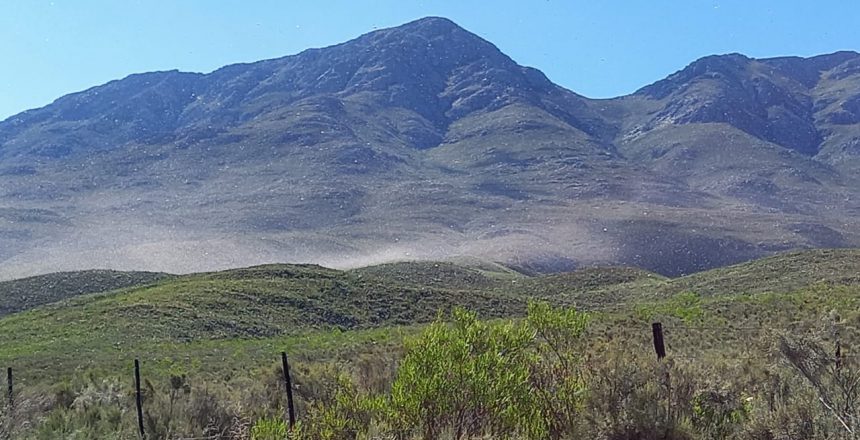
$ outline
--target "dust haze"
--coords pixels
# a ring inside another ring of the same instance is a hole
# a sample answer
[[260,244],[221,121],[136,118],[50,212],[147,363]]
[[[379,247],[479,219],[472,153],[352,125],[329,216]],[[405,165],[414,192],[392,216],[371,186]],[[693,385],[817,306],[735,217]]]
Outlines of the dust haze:
[[274,263],[314,264],[337,269],[347,269],[400,261],[427,260],[439,261],[467,258],[524,266],[532,263],[558,260],[594,263],[613,261],[614,257],[606,243],[584,228],[574,225],[557,226],[540,234],[520,231],[498,235],[482,233],[452,234],[427,234],[417,239],[401,242],[385,237],[341,241],[331,236],[304,231],[268,236],[257,234],[226,234],[215,231],[190,230],[132,221],[126,222],[91,220],[81,227],[39,240],[38,245],[7,258],[0,265],[0,281],[48,273],[94,269],[109,269],[125,271],[148,271],[181,274],[212,271]]

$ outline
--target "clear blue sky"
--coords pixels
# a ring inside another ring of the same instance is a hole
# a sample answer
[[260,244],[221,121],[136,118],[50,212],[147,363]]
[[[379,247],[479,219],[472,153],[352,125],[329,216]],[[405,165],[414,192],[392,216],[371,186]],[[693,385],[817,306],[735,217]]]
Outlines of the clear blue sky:
[[0,119],[30,108],[44,105],[61,96],[137,72],[174,69],[207,72],[227,64],[253,61],[296,53],[306,48],[336,44],[377,28],[395,26],[427,15],[444,16],[492,42],[518,62],[541,69],[555,82],[588,97],[609,97],[628,93],[679,69],[698,57],[716,53],[740,52],[755,57],[820,54],[843,49],[860,50],[860,3],[856,0],[760,0],[695,0],[563,1],[559,0],[431,1],[391,0],[368,1],[300,0],[263,1],[243,0],[3,0],[0,6]]

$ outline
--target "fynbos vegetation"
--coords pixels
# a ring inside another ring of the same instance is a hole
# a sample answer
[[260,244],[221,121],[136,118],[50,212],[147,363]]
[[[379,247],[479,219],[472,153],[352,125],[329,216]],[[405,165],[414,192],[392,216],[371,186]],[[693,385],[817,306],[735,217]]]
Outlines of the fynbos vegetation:
[[[0,427],[5,438],[40,439],[65,438],[138,438],[132,359],[141,358],[142,424],[148,439],[470,439],[475,438],[544,439],[758,439],[855,438],[860,414],[857,403],[860,291],[854,274],[860,261],[853,251],[826,251],[787,255],[674,280],[632,271],[593,269],[563,275],[539,276],[477,268],[444,266],[446,278],[422,286],[435,265],[394,265],[344,273],[312,266],[270,266],[173,278],[149,285],[79,296],[0,319],[0,362],[15,369],[14,391],[4,401]],[[290,429],[280,352],[288,351],[298,424]],[[662,322],[666,356],[658,360],[652,338],[652,322]]]
[[[440,317],[407,342],[402,358],[397,359],[369,351],[348,362],[303,362],[295,369],[295,386],[300,422],[291,431],[286,421],[281,369],[274,366],[248,376],[196,383],[180,370],[174,370],[158,382],[144,381],[144,421],[147,438],[278,439],[459,439],[482,438],[536,439],[598,438],[611,439],[747,439],[856,438],[858,368],[853,356],[836,354],[822,337],[799,338],[783,335],[774,341],[774,357],[712,360],[669,355],[661,361],[642,344],[622,339],[606,339],[589,348],[590,329],[600,318],[568,308],[555,308],[543,303],[532,303],[525,318],[484,321],[471,312],[457,308],[450,317]],[[91,374],[60,385],[23,390],[2,416],[4,438],[138,438],[132,388],[122,378],[99,378]]]

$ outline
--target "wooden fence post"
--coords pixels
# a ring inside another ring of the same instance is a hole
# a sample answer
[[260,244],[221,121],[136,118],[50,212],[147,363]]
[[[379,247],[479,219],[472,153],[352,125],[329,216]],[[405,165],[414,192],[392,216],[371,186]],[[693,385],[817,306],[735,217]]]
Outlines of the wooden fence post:
[[13,382],[13,372],[11,367],[7,367],[7,383],[8,401],[11,409],[14,405]]
[[136,395],[136,404],[138,423],[139,433],[141,438],[145,438],[145,434],[143,417],[142,404],[141,384],[140,377],[140,364],[138,359],[134,359],[134,364],[135,387]]
[[842,355],[841,344],[839,340],[836,341],[835,360],[836,370],[840,372],[842,365]]
[[291,380],[286,351],[281,353],[284,378],[287,396],[288,413],[289,421],[289,430],[292,431],[295,424],[295,418],[293,397]]
[[671,379],[669,367],[666,363],[662,362],[666,355],[662,325],[659,321],[652,323],[652,330],[654,346],[657,357],[660,362],[660,368],[663,372],[662,376],[663,384],[666,390],[666,408],[665,412],[666,430],[665,437],[669,438],[673,428],[672,393]]
[[662,328],[662,324],[660,322],[656,322],[652,324],[652,330],[653,336],[654,346],[658,359],[663,359],[666,355]]

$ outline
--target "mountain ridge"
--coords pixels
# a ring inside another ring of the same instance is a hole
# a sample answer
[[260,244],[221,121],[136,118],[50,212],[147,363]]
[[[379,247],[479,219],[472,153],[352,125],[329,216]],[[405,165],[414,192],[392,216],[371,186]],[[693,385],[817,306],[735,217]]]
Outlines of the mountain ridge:
[[668,275],[678,275],[799,247],[860,247],[857,224],[859,185],[853,172],[860,160],[860,73],[860,55],[850,51],[810,58],[784,57],[757,60],[739,55],[706,57],[632,94],[610,99],[592,100],[552,83],[537,69],[521,66],[489,42],[445,19],[432,17],[369,33],[341,44],[263,61],[230,65],[205,74],[170,71],[134,75],[61,98],[49,105],[0,121],[0,277],[96,267],[173,272],[190,272],[270,262],[316,262],[341,268],[406,258],[437,259],[471,256],[552,271],[596,263],[632,264]]

